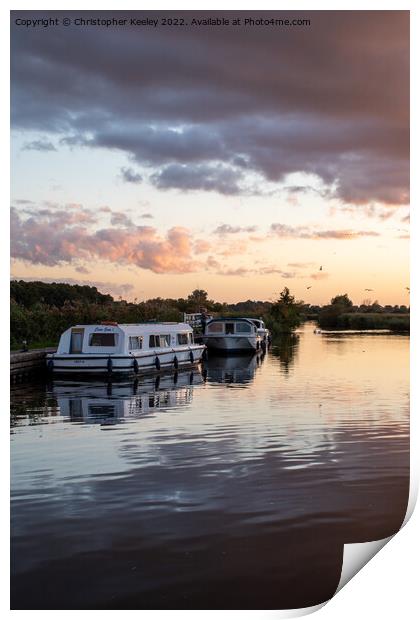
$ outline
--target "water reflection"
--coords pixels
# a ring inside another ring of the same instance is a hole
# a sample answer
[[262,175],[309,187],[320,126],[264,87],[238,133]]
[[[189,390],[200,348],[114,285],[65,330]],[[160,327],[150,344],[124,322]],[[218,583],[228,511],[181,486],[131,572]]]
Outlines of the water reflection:
[[46,386],[46,391],[37,393],[35,384],[30,391],[31,406],[28,408],[28,395],[27,386],[21,386],[13,391],[13,401],[11,413],[11,423],[13,427],[25,424],[40,424],[56,416],[63,416],[73,422],[85,422],[105,425],[116,424],[126,419],[148,414],[158,410],[176,408],[191,403],[193,396],[193,388],[203,383],[202,374],[196,369],[190,372],[181,372],[168,375],[124,381],[105,381],[88,379],[84,381],[64,380],[55,380]]
[[408,337],[386,335],[341,337],[338,343],[306,326],[297,337],[277,342],[264,358],[212,356],[205,364],[206,382],[198,372],[136,382],[100,383],[53,382],[50,386],[35,384],[14,390],[12,397],[12,609],[183,609],[246,608],[271,609],[314,605],[332,596],[340,577],[343,543],[381,539],[396,532],[404,518],[409,486]]
[[245,385],[250,383],[254,380],[257,369],[262,365],[265,357],[262,353],[251,354],[221,355],[210,353],[208,360],[203,365],[204,376],[208,381],[216,383],[237,384],[241,384]]
[[286,374],[290,371],[294,364],[295,358],[298,351],[299,341],[299,335],[294,333],[290,334],[283,334],[274,339],[272,346],[272,355],[278,358],[283,372]]

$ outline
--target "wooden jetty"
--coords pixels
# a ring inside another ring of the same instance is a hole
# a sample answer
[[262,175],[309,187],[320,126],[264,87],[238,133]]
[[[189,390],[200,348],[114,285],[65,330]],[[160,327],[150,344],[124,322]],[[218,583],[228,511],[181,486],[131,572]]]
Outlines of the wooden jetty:
[[10,355],[10,375],[12,381],[19,381],[33,374],[46,372],[46,355],[49,353],[54,353],[57,348],[45,348],[41,349],[36,349],[28,351],[13,351]]

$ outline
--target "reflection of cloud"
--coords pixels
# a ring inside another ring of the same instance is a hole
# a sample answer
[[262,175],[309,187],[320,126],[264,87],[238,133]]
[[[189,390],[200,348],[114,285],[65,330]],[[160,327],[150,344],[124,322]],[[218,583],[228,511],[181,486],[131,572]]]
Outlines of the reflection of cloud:
[[275,235],[282,238],[288,238],[319,239],[334,239],[345,240],[354,239],[362,237],[368,237],[379,236],[379,233],[372,231],[338,230],[317,230],[302,226],[298,226],[294,227],[278,223],[273,223],[270,228],[271,232]]
[[[12,24],[12,123],[16,129],[56,133],[61,141],[72,147],[117,149],[137,163],[152,168],[151,181],[159,188],[197,189],[232,194],[243,192],[242,175],[260,175],[263,181],[281,182],[290,173],[303,172],[317,176],[332,195],[353,204],[368,204],[373,201],[395,204],[408,202],[408,144],[409,15],[405,12],[354,12],[330,12],[327,19],[315,13],[310,27],[305,30],[304,44],[297,45],[295,31],[283,29],[281,38],[273,27],[249,30],[227,27],[204,36],[201,27],[168,33],[165,29],[144,30],[139,38],[137,27],[102,31],[72,27],[45,31],[41,39],[35,29],[21,29]],[[297,197],[303,189],[296,185],[288,192]],[[294,60],[279,63],[278,58]]]

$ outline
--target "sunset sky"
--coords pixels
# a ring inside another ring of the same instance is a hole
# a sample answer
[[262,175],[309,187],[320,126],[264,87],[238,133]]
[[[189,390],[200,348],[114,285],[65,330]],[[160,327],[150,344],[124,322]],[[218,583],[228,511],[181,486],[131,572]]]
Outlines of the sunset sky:
[[[384,304],[408,304],[409,164],[409,12],[277,12],[275,18],[310,18],[311,26],[279,27],[214,26],[26,27],[13,25],[16,18],[33,19],[46,16],[95,18],[107,16],[107,12],[12,12],[12,17],[12,277],[95,284],[102,291],[126,298],[181,297],[198,287],[206,289],[213,300],[232,302],[247,299],[273,299],[284,286],[309,303],[327,303],[334,294],[348,292],[355,303],[377,299]],[[108,13],[120,17],[145,17],[145,12]],[[184,15],[185,19],[210,17],[209,11]],[[244,13],[224,12],[224,18],[244,17]],[[165,15],[149,12],[148,18]]]

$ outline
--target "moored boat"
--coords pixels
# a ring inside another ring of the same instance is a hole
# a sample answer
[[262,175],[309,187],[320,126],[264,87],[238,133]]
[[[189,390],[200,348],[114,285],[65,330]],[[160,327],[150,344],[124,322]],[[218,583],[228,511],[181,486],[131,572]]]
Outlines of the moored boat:
[[256,351],[263,347],[263,339],[256,326],[251,319],[243,318],[215,318],[206,323],[203,339],[204,343],[208,348],[226,352],[245,352]]
[[271,342],[271,336],[270,332],[266,327],[264,321],[261,319],[250,319],[254,324],[257,328],[257,332],[262,338],[263,343],[266,343],[267,347]]
[[47,365],[50,370],[56,373],[76,374],[80,373],[103,374],[123,373],[146,374],[192,367],[201,361],[205,346],[195,343],[191,326],[185,323],[155,323],[121,324],[105,322],[99,325],[79,325],[69,328],[61,336],[57,352],[47,356]]

